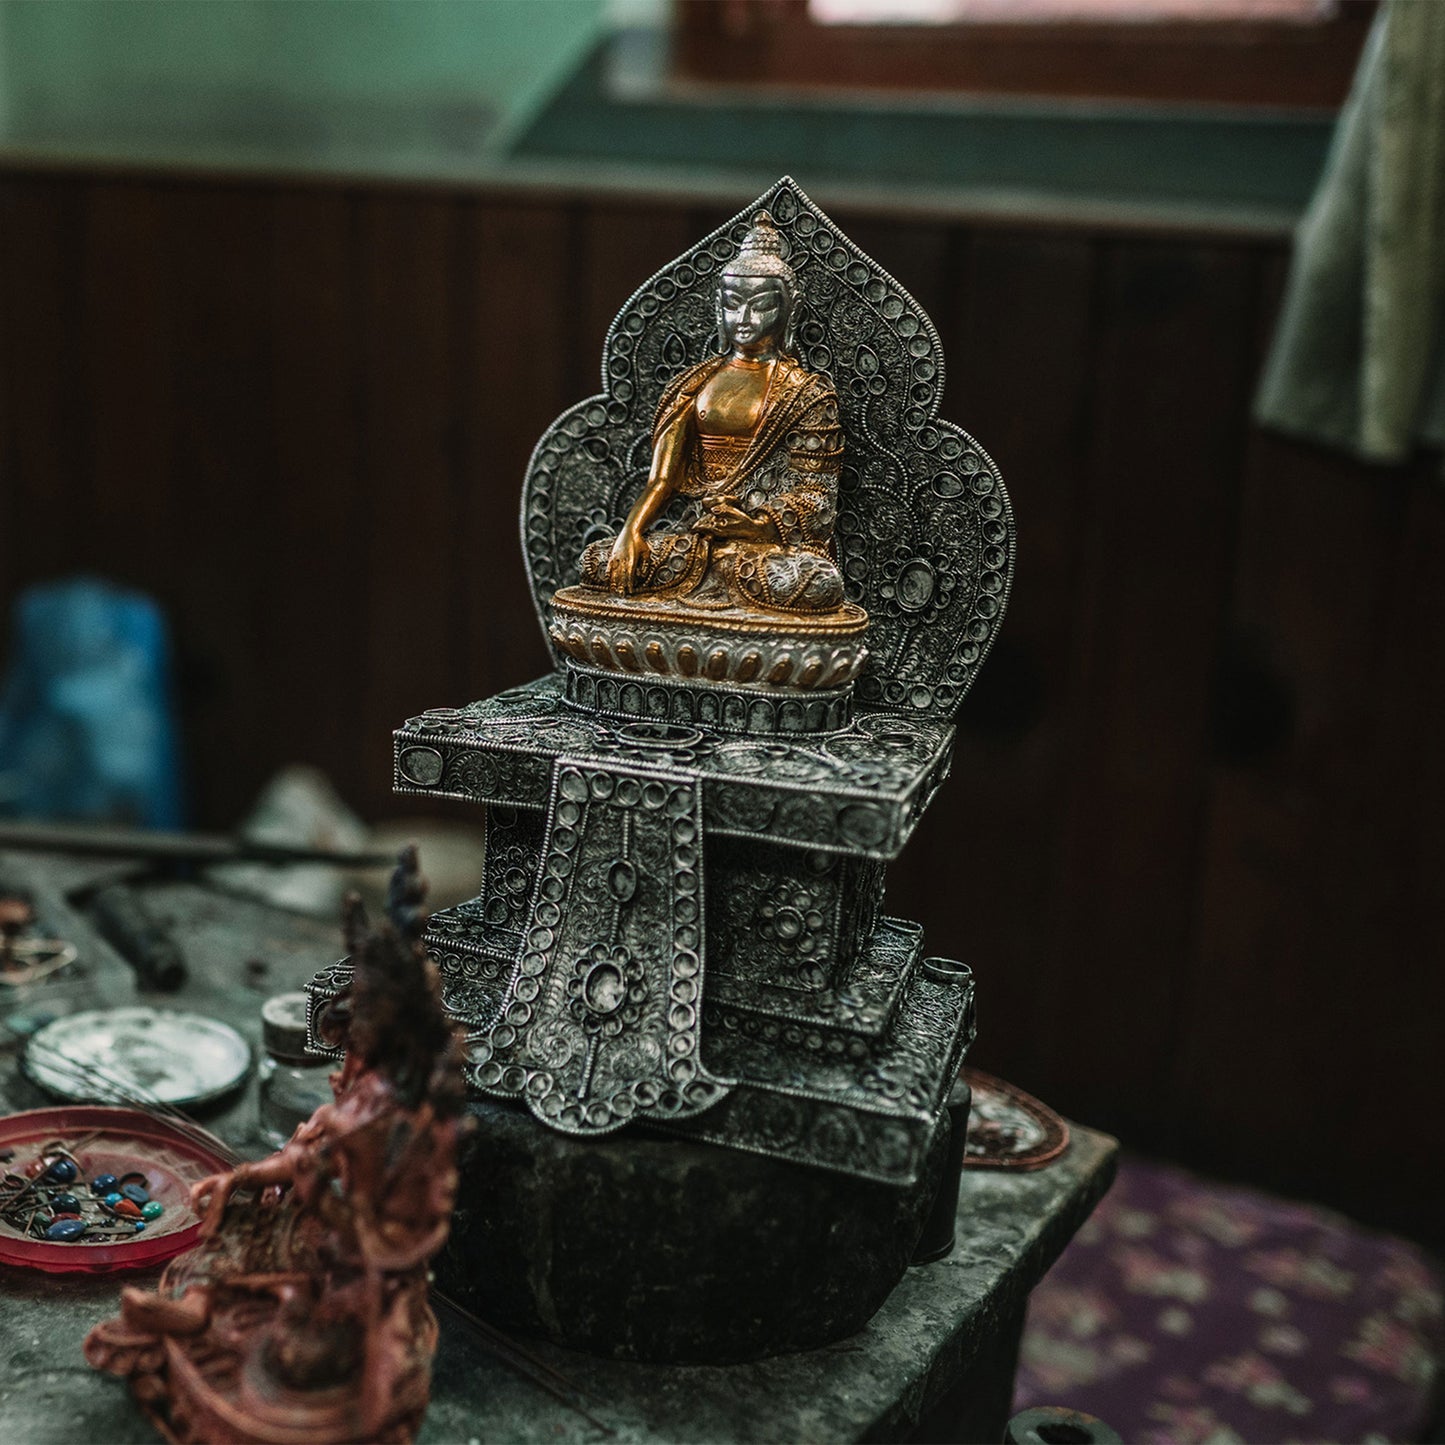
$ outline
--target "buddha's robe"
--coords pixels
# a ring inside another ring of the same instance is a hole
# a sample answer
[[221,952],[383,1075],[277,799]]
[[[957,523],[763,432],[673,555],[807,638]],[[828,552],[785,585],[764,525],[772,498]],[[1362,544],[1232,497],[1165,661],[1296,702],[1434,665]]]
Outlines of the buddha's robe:
[[[634,577],[633,594],[686,601],[689,606],[722,608],[748,605],[781,611],[822,612],[837,609],[844,599],[842,578],[832,554],[838,480],[843,448],[836,392],[829,379],[784,356],[777,361],[765,410],[751,436],[708,435],[697,418],[696,401],[703,387],[728,361],[715,356],[673,378],[663,392],[653,431],[653,447],[664,431],[687,419],[689,440],[678,475],[671,479],[673,492],[686,499],[682,514],[644,534],[651,552]],[[697,527],[712,506],[722,501],[774,525],[778,541],[720,537]],[[608,566],[615,539],[608,537],[587,545],[581,562],[582,584],[608,589]]]

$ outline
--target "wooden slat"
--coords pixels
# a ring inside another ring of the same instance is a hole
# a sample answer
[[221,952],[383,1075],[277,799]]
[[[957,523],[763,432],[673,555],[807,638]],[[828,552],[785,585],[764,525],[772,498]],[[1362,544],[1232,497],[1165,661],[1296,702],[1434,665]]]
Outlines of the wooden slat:
[[[1090,412],[1094,429],[1082,462],[1088,470],[1077,539],[1082,571],[1069,622],[1074,631],[1066,725],[1071,737],[1068,804],[1060,820],[1061,871],[1050,951],[1039,963],[1037,986],[1052,1001],[1041,1076],[1060,1105],[1154,1146],[1166,1143],[1171,1122],[1159,1102],[1181,1025],[1180,996],[1189,944],[1204,793],[1212,680],[1230,572],[1255,305],[1255,272],[1247,253],[1128,244],[1106,253]],[[1078,1050],[1099,1067],[1079,1067]]]
[[283,593],[274,563],[269,505],[275,453],[270,417],[270,192],[240,186],[181,186],[166,196],[174,317],[173,388],[175,403],[172,496],[174,548],[153,589],[169,609],[178,644],[184,720],[194,773],[198,819],[208,825],[231,826],[245,813],[276,764],[276,747],[285,737],[283,704],[269,684],[271,664],[258,645],[261,618]]
[[[954,778],[890,878],[889,907],[924,921],[932,948],[968,959],[981,980],[981,1061],[1137,1144],[1332,1201],[1397,1228],[1431,1228],[1408,1173],[1416,1120],[1441,1101],[1435,1055],[1445,781],[1436,737],[1445,635],[1445,506],[1424,472],[1383,472],[1248,431],[1244,415],[1283,268],[1279,248],[939,230],[839,220],[936,315],[948,352],[945,408],[997,457],[1015,500],[1021,541],[1016,589],[998,647],[962,711]],[[593,390],[604,326],[636,283],[729,213],[379,189],[39,175],[0,180],[0,594],[87,564],[151,592],[168,608],[181,656],[182,702],[201,822],[232,825],[273,770],[296,757],[322,765],[364,814],[414,810],[390,794],[389,731],[410,712],[485,695],[542,671],[546,657],[525,594],[515,515],[530,447],[559,410]]]
[[967,959],[978,977],[980,1010],[979,1062],[1027,1085],[1052,1081],[1041,1057],[1054,1004],[1039,980],[1052,946],[1051,930],[1060,879],[1058,848],[1071,757],[1067,690],[1077,597],[1083,448],[1089,419],[1094,253],[1087,241],[987,234],[972,237],[958,310],[943,414],[959,421],[995,457],[1010,490],[1019,529],[1019,573],[999,640],[960,712],[953,778],[899,866],[893,906],[917,909],[930,933],[930,948]]
[[1439,522],[1399,470],[1368,472],[1337,454],[1258,434],[1248,454],[1232,626],[1277,688],[1281,710],[1234,722],[1235,729],[1261,728],[1258,754],[1219,758],[1213,766],[1201,885],[1196,969],[1175,1071],[1182,1146],[1208,1167],[1319,1197],[1383,1223],[1421,1225],[1399,1211],[1407,1195],[1379,1187],[1443,1087],[1420,1021],[1438,1015],[1445,1000],[1438,970],[1420,965],[1439,950],[1439,887],[1416,872],[1430,812],[1445,805],[1426,724],[1445,626],[1445,596],[1428,571],[1440,543]]
[[5,575],[0,576],[0,593],[8,603],[24,585],[66,574],[75,567],[75,529],[84,524],[87,498],[84,460],[90,419],[79,390],[85,343],[78,284],[83,229],[84,191],[63,179],[7,176],[0,219],[0,345],[3,349],[5,438],[0,486],[6,497]]
[[687,215],[675,207],[604,205],[586,206],[579,220],[580,245],[578,326],[573,341],[579,364],[571,385],[577,400],[598,392],[603,345],[608,328],[631,294],[657,271],[680,255],[698,236],[689,228]]
[[[178,533],[175,463],[176,373],[174,203],[168,189],[141,182],[100,182],[90,187],[85,197],[83,271],[78,281],[84,313],[86,343],[76,393],[90,419],[86,464],[89,480],[85,510],[76,520],[77,559],[88,569],[119,582],[150,590],[170,572],[175,549],[195,541]],[[172,609],[184,601],[172,593],[163,600]]]
[[363,482],[363,330],[354,229],[358,205],[346,191],[285,188],[275,194],[270,242],[267,321],[274,339],[268,424],[274,439],[274,468],[268,489],[268,540],[276,582],[259,622],[261,650],[268,661],[266,685],[287,711],[284,734],[267,738],[267,751],[322,768],[354,808],[375,800],[366,791],[377,783],[365,760],[386,750],[385,723],[367,718],[361,707],[371,660],[365,603],[372,561],[366,542],[376,521]]
[[[1329,876],[1332,897],[1350,904],[1345,937],[1335,938],[1323,906],[1315,913],[1322,955],[1327,935],[1335,945],[1311,980],[1320,993],[1317,1011],[1333,1028],[1306,1031],[1329,1039],[1329,1051],[1342,1062],[1320,1098],[1326,1113],[1337,1110],[1338,1125],[1355,1171],[1347,1182],[1330,1181],[1330,1193],[1352,1212],[1445,1246],[1445,1219],[1425,1180],[1438,1153],[1431,1125],[1445,1107],[1445,1070],[1440,1067],[1441,1020],[1445,1017],[1445,970],[1441,966],[1445,917],[1445,775],[1438,723],[1445,709],[1445,501],[1440,494],[1437,454],[1412,467],[1400,549],[1383,626],[1374,638],[1381,658],[1367,744],[1358,760],[1357,783]],[[1397,1170],[1403,1172],[1402,1187],[1382,1198],[1378,1180]],[[1310,1153],[1323,1180],[1322,1155]]]
[[390,729],[427,707],[445,704],[452,697],[466,577],[458,575],[455,543],[461,487],[457,413],[453,391],[454,328],[460,324],[453,285],[458,231],[456,203],[446,199],[369,195],[358,203],[357,253],[360,324],[360,504],[363,509],[359,569],[350,579],[365,624],[363,660],[358,689],[367,734],[362,805],[370,814],[389,807],[391,782]]
[[461,585],[455,598],[466,646],[459,661],[456,686],[464,699],[478,698],[541,674],[551,665],[530,601],[520,547],[518,518],[524,470],[537,439],[564,406],[582,398],[569,390],[570,360],[579,345],[576,319],[581,305],[568,214],[555,206],[469,205],[463,218],[468,288],[459,307],[467,321],[469,356],[461,371],[467,420],[466,485],[458,506]]

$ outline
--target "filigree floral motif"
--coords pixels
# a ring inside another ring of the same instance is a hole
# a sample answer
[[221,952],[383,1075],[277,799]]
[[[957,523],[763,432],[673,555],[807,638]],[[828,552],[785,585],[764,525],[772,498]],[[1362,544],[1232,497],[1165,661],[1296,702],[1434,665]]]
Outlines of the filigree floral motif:
[[535,852],[519,842],[497,850],[497,855],[488,857],[484,916],[487,922],[496,926],[514,928],[519,927],[525,912],[534,877],[536,861]]
[[648,992],[644,967],[625,946],[597,943],[575,963],[572,977],[568,982],[569,1011],[587,1035],[614,1038],[638,1024]]
[[900,543],[882,557],[879,567],[878,595],[896,611],[913,617],[923,624],[930,623],[948,609],[959,581],[954,563],[941,539],[930,542]]
[[827,971],[822,965],[828,960],[831,941],[825,927],[827,919],[814,892],[799,884],[783,882],[773,887],[759,903],[755,916],[755,926],[761,935],[775,944],[782,953],[795,963],[802,982],[819,988],[827,982]]

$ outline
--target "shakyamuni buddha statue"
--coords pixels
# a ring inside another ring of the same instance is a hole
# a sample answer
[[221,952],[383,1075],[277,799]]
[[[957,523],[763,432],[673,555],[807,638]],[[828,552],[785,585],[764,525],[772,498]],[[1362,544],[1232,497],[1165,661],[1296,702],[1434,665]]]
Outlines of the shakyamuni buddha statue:
[[[844,445],[836,391],[828,376],[808,370],[793,354],[792,335],[799,286],[770,215],[762,210],[720,276],[717,307],[719,352],[669,380],[654,419],[649,477],[618,534],[591,542],[582,553],[580,586],[559,590],[554,600],[557,641],[582,660],[629,670],[692,673],[718,680],[814,686],[846,681],[862,662],[866,613],[844,600],[843,578],[834,552],[837,489]],[[772,632],[778,641],[843,646],[806,663],[799,654],[782,670],[775,657],[735,646],[714,647],[716,633],[754,634]],[[573,620],[605,618],[642,629],[637,639],[576,630]],[[693,639],[678,639],[678,628],[703,628]]]

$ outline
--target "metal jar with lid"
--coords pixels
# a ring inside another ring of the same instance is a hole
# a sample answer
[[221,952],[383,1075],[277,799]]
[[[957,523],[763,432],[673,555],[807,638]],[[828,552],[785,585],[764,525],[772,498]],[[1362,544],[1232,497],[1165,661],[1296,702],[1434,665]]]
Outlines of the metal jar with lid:
[[329,1080],[335,1065],[334,1060],[307,1051],[306,1019],[307,995],[299,990],[269,997],[262,1009],[264,1058],[259,1069],[259,1132],[274,1149],[285,1145],[298,1125],[310,1117],[319,1106],[334,1100]]

